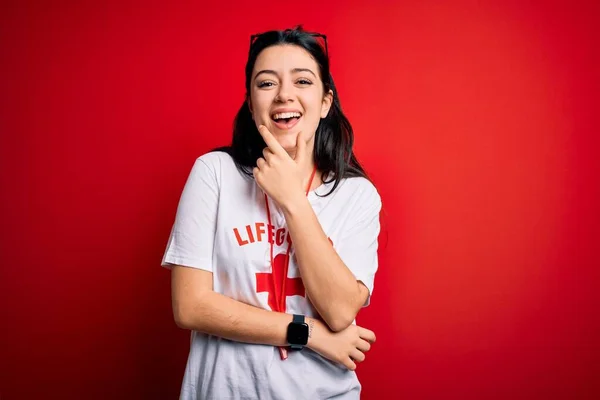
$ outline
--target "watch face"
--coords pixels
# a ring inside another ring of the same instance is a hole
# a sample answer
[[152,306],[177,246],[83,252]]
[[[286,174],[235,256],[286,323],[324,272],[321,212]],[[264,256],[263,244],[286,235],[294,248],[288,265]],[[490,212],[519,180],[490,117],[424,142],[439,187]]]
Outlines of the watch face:
[[287,339],[290,344],[306,345],[308,340],[309,326],[305,323],[292,323],[288,325]]

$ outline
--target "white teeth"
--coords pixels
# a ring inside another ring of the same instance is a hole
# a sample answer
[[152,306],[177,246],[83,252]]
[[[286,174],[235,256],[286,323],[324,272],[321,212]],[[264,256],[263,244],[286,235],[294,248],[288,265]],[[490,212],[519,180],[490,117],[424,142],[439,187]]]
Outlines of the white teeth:
[[273,115],[273,119],[277,120],[278,119],[284,119],[296,117],[301,117],[301,114],[298,112],[286,112],[284,113],[280,113]]

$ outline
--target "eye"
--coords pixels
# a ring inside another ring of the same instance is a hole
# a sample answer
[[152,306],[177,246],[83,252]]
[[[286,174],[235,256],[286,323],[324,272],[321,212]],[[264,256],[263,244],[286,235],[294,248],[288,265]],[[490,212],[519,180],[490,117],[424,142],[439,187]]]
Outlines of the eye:
[[259,82],[257,86],[260,88],[263,88],[270,87],[274,86],[274,82],[268,81],[261,81],[263,82]]
[[302,85],[311,85],[312,83],[311,81],[307,79],[302,78],[297,81],[297,83],[298,83]]

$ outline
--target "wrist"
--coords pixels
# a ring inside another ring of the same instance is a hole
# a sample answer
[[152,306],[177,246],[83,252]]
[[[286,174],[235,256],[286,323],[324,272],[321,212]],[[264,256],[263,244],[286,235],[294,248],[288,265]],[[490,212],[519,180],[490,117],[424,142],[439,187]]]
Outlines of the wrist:
[[307,345],[311,350],[315,350],[318,346],[319,337],[321,333],[322,327],[317,319],[306,317],[306,321],[309,327],[309,335]]
[[310,207],[310,203],[308,201],[307,197],[303,194],[291,198],[283,204],[280,204],[286,218],[293,217],[302,214],[303,210],[308,206]]

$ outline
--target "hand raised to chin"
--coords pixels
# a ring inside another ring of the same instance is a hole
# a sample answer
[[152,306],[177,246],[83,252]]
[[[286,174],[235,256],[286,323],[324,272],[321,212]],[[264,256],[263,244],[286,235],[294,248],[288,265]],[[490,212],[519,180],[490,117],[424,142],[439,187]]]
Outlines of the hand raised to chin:
[[264,125],[260,125],[258,129],[267,146],[263,151],[263,156],[257,160],[257,166],[253,170],[253,174],[257,183],[262,190],[282,207],[305,196],[306,184],[309,180],[305,176],[307,168],[306,167],[311,161],[312,154],[308,154],[306,142],[300,132],[297,137],[296,150],[294,158],[289,155],[269,130]]

